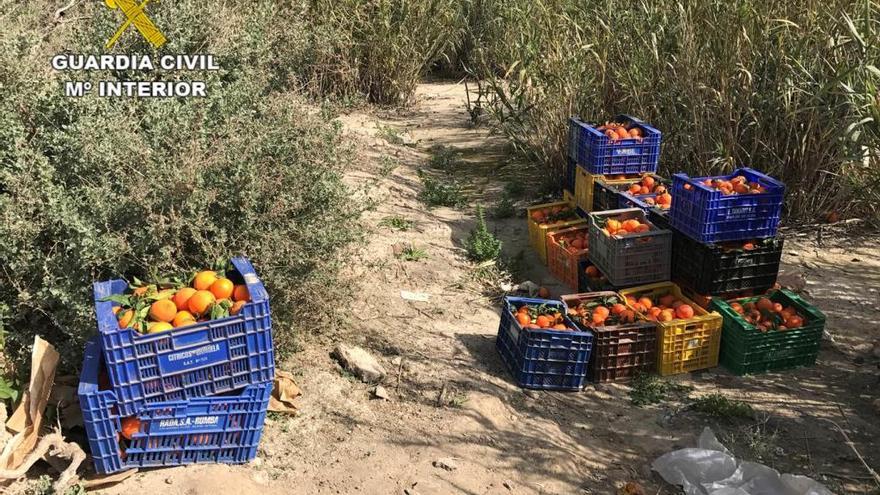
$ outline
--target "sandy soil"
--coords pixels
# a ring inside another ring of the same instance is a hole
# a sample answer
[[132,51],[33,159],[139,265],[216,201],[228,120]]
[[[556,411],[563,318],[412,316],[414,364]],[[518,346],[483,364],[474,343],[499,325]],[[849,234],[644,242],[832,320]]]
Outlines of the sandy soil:
[[[880,412],[872,404],[880,388],[877,359],[871,356],[871,346],[880,341],[878,237],[856,237],[828,230],[819,246],[814,231],[788,233],[784,271],[807,280],[803,295],[827,313],[827,329],[835,341],[825,341],[817,366],[796,371],[740,378],[719,369],[674,378],[675,382],[694,387],[691,396],[716,391],[751,404],[758,412],[756,419],[713,419],[683,408],[681,399],[641,408],[631,405],[626,385],[588,386],[583,393],[529,392],[514,386],[494,347],[499,309],[463,253],[462,242],[475,223],[473,207],[427,209],[416,197],[422,187],[416,173],[420,167],[433,174],[452,174],[466,183],[471,204],[493,204],[506,180],[523,180],[523,167],[509,161],[502,141],[468,125],[463,85],[433,82],[419,87],[417,106],[405,111],[366,110],[341,117],[348,134],[360,144],[361,156],[346,178],[352,185],[365,186],[380,205],[365,216],[372,233],[350,274],[362,283],[351,324],[328,337],[307,341],[303,351],[278,367],[295,372],[304,392],[299,416],[272,416],[267,425],[258,460],[248,466],[199,466],[147,471],[103,492],[109,494],[148,492],[175,494],[257,493],[338,494],[607,494],[631,479],[654,493],[678,493],[651,473],[650,462],[671,449],[692,445],[704,426],[711,426],[739,455],[821,480],[838,493],[869,493],[865,470],[828,419],[843,427],[870,465],[880,469]],[[375,354],[390,372],[385,384],[392,398],[388,401],[373,399],[370,387],[345,374],[328,355],[336,340],[361,345]],[[489,222],[503,242],[506,256],[525,252],[526,277],[558,294],[565,292],[529,250],[524,218]],[[438,143],[458,148],[464,161],[452,171],[428,170],[429,149]],[[401,261],[394,256],[393,245],[402,241],[427,250],[427,260]],[[378,224],[392,214],[415,222],[411,230],[400,232]],[[428,293],[428,303],[402,300],[400,290]],[[390,144],[387,128],[400,129],[403,144]],[[434,467],[435,460],[452,457],[456,470]]]

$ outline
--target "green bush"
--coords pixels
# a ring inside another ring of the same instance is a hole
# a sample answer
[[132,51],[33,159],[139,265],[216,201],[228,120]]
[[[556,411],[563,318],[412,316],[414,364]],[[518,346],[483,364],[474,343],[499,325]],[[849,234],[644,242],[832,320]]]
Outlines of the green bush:
[[[68,367],[78,367],[83,343],[95,330],[91,298],[91,282],[123,276],[149,279],[161,274],[202,267],[218,258],[242,253],[252,259],[271,296],[276,344],[281,355],[293,347],[295,331],[312,331],[335,318],[334,310],[347,293],[336,272],[353,242],[360,237],[359,211],[342,182],[339,164],[351,161],[350,149],[341,145],[340,125],[312,112],[294,93],[275,92],[286,87],[286,78],[268,56],[283,26],[271,22],[269,3],[212,10],[189,0],[154,14],[169,40],[165,53],[217,53],[222,71],[185,76],[208,81],[209,97],[202,99],[64,98],[59,75],[45,70],[52,55],[63,47],[77,53],[99,53],[116,20],[87,5],[69,15],[93,14],[78,23],[62,23],[43,38],[45,5],[16,7],[0,29],[0,196],[0,325],[5,329],[7,353],[20,359],[37,333],[59,347]],[[146,52],[138,36],[124,36],[121,47]],[[75,74],[97,80],[143,75],[115,73]]]
[[477,210],[478,224],[472,231],[465,243],[466,250],[470,259],[477,262],[481,262],[498,259],[501,253],[502,243],[494,234],[489,231],[486,224],[482,207],[478,205]]
[[612,3],[584,5],[576,0],[555,0],[550,2],[470,0],[492,14],[475,25],[491,34],[476,33],[467,37],[484,41],[467,58],[481,61],[475,72],[493,96],[485,107],[493,123],[520,151],[558,173],[562,173],[569,115],[578,114],[588,120],[603,121],[619,113],[630,113],[647,120],[663,131],[662,174],[683,170],[695,174],[718,173],[746,164],[780,177],[788,185],[787,204],[789,214],[806,219],[830,210],[875,211],[871,187],[851,187],[850,178],[865,186],[880,166],[880,101],[877,97],[880,73],[875,62],[880,56],[880,8],[876,3],[847,0],[819,2],[727,2],[719,0],[696,2],[657,1],[623,9]]

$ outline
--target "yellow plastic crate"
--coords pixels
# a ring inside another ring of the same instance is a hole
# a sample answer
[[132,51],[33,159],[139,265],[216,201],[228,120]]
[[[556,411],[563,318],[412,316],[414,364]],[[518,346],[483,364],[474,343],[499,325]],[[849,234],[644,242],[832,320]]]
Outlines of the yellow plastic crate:
[[[585,224],[586,220],[577,217],[575,210],[574,205],[566,201],[560,201],[546,204],[537,205],[527,208],[527,217],[530,243],[543,263],[547,265],[547,256],[546,237],[547,233],[576,225]],[[533,220],[533,212],[555,207],[560,207],[564,209],[570,209],[575,218],[568,220],[563,220],[550,224],[539,224]]]
[[690,305],[694,311],[694,317],[687,319],[677,319],[667,322],[658,322],[658,360],[657,364],[659,375],[664,376],[711,368],[718,365],[722,330],[722,317],[716,312],[708,312],[693,301],[682,295],[680,288],[672,282],[662,282],[621,290],[622,297],[631,296],[637,299],[645,295],[654,301],[668,293]]
[[563,189],[563,201],[564,201],[570,204],[576,204],[575,202],[575,198],[573,193],[567,189]]
[[[640,181],[644,175],[651,175],[655,177],[660,177],[653,174],[643,174],[621,179],[610,179],[603,175],[597,175],[591,174],[582,167],[578,166],[575,173],[575,204],[585,212],[589,212],[594,211],[594,195],[595,185],[598,181],[611,186],[620,185],[628,185]],[[615,204],[611,209],[615,209],[619,206]]]

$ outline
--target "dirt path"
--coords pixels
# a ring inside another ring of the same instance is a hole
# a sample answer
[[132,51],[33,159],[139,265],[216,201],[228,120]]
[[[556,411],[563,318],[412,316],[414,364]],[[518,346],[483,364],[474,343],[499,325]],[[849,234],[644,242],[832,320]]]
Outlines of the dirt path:
[[[379,205],[365,217],[372,231],[352,274],[362,284],[350,326],[306,342],[304,350],[279,367],[296,372],[304,393],[298,417],[273,416],[267,425],[258,461],[245,467],[203,466],[148,471],[105,492],[112,494],[151,489],[164,493],[235,493],[370,494],[606,494],[627,480],[639,481],[653,493],[672,493],[650,473],[650,461],[673,448],[691,445],[704,426],[710,426],[737,451],[786,471],[815,476],[839,492],[861,493],[865,471],[825,418],[843,426],[875,469],[880,466],[880,413],[871,404],[878,396],[878,367],[869,350],[880,337],[880,306],[877,302],[880,273],[876,238],[856,242],[830,239],[819,249],[812,236],[790,236],[786,249],[786,270],[806,277],[806,297],[825,310],[836,345],[826,342],[816,368],[739,379],[720,369],[677,378],[673,381],[693,388],[692,397],[715,390],[753,405],[758,419],[713,419],[683,408],[680,400],[642,408],[631,406],[626,385],[589,386],[585,392],[573,394],[522,391],[512,383],[494,347],[499,312],[465,256],[461,243],[474,224],[473,208],[427,208],[416,198],[422,187],[416,170],[427,167],[431,145],[442,144],[459,148],[463,162],[450,170],[429,173],[453,175],[466,183],[470,203],[494,204],[504,183],[517,175],[517,166],[505,162],[504,142],[468,127],[463,85],[433,82],[419,87],[419,105],[403,113],[354,113],[342,117],[347,133],[360,144],[361,156],[347,178],[352,185],[368,185]],[[341,371],[329,355],[332,339],[361,345],[373,352],[390,372],[385,382],[391,401],[371,399],[371,388]],[[516,218],[490,223],[502,240],[507,257],[525,251],[526,276],[557,294],[564,292],[528,249],[525,220]],[[402,242],[424,249],[428,259],[406,262],[394,256],[394,244]],[[380,224],[388,217],[401,217],[413,226],[402,232]],[[402,300],[400,290],[428,293],[428,303]],[[452,458],[453,471],[434,466],[437,460]]]

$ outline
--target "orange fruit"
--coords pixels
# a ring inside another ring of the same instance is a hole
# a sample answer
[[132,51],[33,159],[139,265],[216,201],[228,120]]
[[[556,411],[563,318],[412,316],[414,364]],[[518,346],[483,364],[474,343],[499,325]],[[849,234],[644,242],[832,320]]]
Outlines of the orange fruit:
[[189,287],[183,287],[173,296],[172,300],[175,304],[179,312],[187,309],[187,303],[189,299],[196,291],[196,289]]
[[590,265],[585,270],[586,275],[590,278],[599,278],[601,275],[597,267]]
[[773,306],[773,311],[777,313],[781,313],[783,311],[783,307],[782,304],[778,303],[774,303]]
[[598,314],[605,318],[610,315],[610,311],[607,307],[603,306],[597,306],[593,311],[594,315]]
[[647,309],[651,309],[653,307],[653,303],[651,299],[647,297],[642,297],[638,299],[638,303],[640,304]]
[[611,309],[611,313],[615,315],[619,315],[626,311],[626,307],[622,304],[618,303],[613,305]]
[[168,331],[173,329],[172,324],[167,322],[152,322],[147,325],[147,334],[153,334]]
[[620,314],[620,320],[624,323],[631,323],[635,321],[635,313],[631,310],[626,310]]
[[656,182],[654,178],[650,176],[645,176],[641,181],[641,185],[648,188],[652,188],[654,187]]
[[174,302],[168,299],[164,299],[153,302],[150,308],[149,315],[153,320],[161,322],[171,322],[177,314],[177,308]]
[[740,303],[734,302],[730,304],[731,308],[732,309],[736,312],[740,314],[744,314],[744,309]]
[[800,328],[803,324],[803,318],[797,315],[793,315],[785,320],[784,325],[788,328]]
[[114,306],[111,311],[112,311],[113,314],[116,315],[122,310],[121,306]]
[[593,324],[598,325],[603,325],[606,319],[607,319],[607,315],[604,315],[600,313],[598,313],[594,311],[591,318]]
[[209,289],[217,300],[223,299],[227,299],[233,296],[234,288],[234,284],[229,279],[225,278],[217,278],[215,282],[211,285]]
[[178,327],[190,325],[195,323],[196,321],[195,317],[190,312],[185,310],[180,310],[175,316],[171,323],[175,328]]
[[142,296],[146,294],[149,288],[149,286],[141,286],[143,287],[138,287],[133,290],[133,294],[136,296]]
[[121,430],[120,434],[126,439],[131,440],[133,435],[139,431],[140,423],[137,417],[132,416],[121,419]]
[[690,305],[686,304],[682,304],[677,307],[676,312],[676,316],[681,319],[688,319],[694,317],[694,310]]
[[131,308],[122,313],[119,317],[118,321],[120,328],[124,328],[128,327],[132,320],[134,316],[134,312]]
[[629,136],[634,138],[639,137],[641,137],[642,133],[640,128],[636,127],[634,127],[629,130]]
[[671,307],[675,300],[675,299],[674,295],[670,294],[666,294],[659,299],[659,305],[667,307]]
[[621,139],[628,139],[630,136],[628,131],[623,127],[619,127],[617,130],[618,138]]
[[188,300],[188,310],[195,315],[201,315],[206,312],[211,305],[215,302],[215,296],[209,290],[199,290]]
[[606,227],[609,232],[609,233],[613,234],[617,231],[621,229],[621,222],[615,219],[610,219],[606,220]]
[[567,330],[567,327],[563,324],[560,323],[555,325],[552,328],[555,330]]
[[765,297],[761,297],[757,302],[756,306],[758,310],[765,311],[773,311],[774,304],[769,298]]
[[550,317],[543,315],[536,317],[536,324],[541,328],[546,328],[555,323]]
[[[521,325],[527,325],[531,323],[531,318],[525,313],[517,313],[516,318],[517,322]],[[231,310],[230,313],[232,313]]]
[[202,271],[197,273],[193,280],[193,287],[197,290],[208,290],[211,286],[218,278],[214,271]]
[[[246,301],[235,301],[230,308],[230,315],[236,315],[239,313],[246,303]],[[525,313],[518,313],[518,316],[523,314]],[[528,316],[526,312],[526,316]],[[529,320],[530,322],[530,317]]]
[[538,297],[545,299],[549,298],[550,296],[550,290],[545,287],[540,287],[537,293]]
[[671,321],[676,318],[675,317],[675,312],[671,309],[663,309],[658,317],[658,321],[665,322]]

